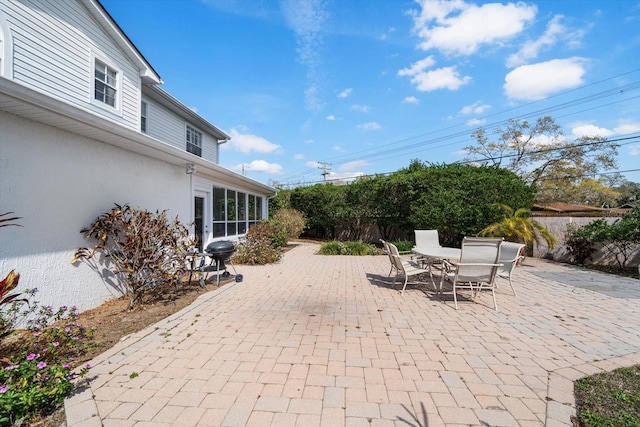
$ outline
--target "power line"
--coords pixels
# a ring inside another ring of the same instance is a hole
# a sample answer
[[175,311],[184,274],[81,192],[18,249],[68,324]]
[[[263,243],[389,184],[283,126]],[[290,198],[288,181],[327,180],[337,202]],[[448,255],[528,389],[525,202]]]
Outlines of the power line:
[[[576,147],[600,144],[611,142],[627,141],[627,142],[616,144],[617,147],[632,144],[640,140],[640,133],[636,133],[626,135],[634,135],[599,141],[591,141],[563,147],[552,147],[533,151],[524,155],[527,155],[555,151],[564,151]],[[392,172],[385,172],[372,174],[360,175],[348,177],[343,177],[338,179],[328,180],[328,182],[349,181],[360,178],[390,175],[398,171],[394,171]],[[618,173],[624,173],[640,171],[640,169],[631,169],[629,170],[611,171],[598,173],[595,175],[606,175]],[[475,163],[482,160],[464,161],[453,162],[453,164],[468,164]],[[311,185],[323,182],[327,182],[327,180],[322,181],[310,181],[305,183]],[[503,158],[507,158],[517,156],[514,154],[504,155]],[[583,175],[587,177],[591,175]]]
[[[619,86],[555,105],[512,117],[508,119],[500,120],[482,128],[488,129],[494,129],[506,123],[511,119],[522,119],[568,108],[635,90],[640,89],[640,81],[635,81],[628,84]],[[378,146],[358,151],[358,152],[332,158],[333,160],[342,159],[346,161],[357,158],[362,159],[362,153],[378,150],[384,150],[379,152],[374,152],[363,157],[372,159],[383,156],[389,159],[388,152],[389,148],[398,144],[460,127],[466,124],[459,123],[445,128],[399,139],[382,147]],[[479,117],[483,120],[547,101],[619,78],[640,71],[640,67],[614,76],[551,96],[541,100],[534,101],[515,107]],[[431,139],[426,139],[419,142],[394,149],[396,153],[395,157],[410,154],[410,150],[420,147],[421,149],[417,152],[459,143],[458,141],[434,147],[423,147],[429,145],[463,136],[468,136],[469,128],[461,131]],[[560,116],[561,117],[603,107],[637,98],[631,97],[625,99]],[[301,177],[309,173],[309,169],[299,169],[300,172],[289,175],[287,180],[293,180],[297,177]]]

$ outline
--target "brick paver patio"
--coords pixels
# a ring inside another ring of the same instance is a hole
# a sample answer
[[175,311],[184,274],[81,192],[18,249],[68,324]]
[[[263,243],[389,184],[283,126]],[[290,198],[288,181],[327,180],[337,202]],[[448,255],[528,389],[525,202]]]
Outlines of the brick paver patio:
[[[497,293],[499,312],[493,311],[490,294],[481,295],[474,301],[463,299],[457,312],[449,293],[439,300],[429,288],[409,287],[403,295],[390,287],[388,257],[314,256],[319,246],[304,242],[286,254],[281,263],[265,266],[236,266],[245,279],[204,295],[184,310],[147,329],[129,337],[91,362],[91,383],[65,402],[68,426],[332,426],[567,426],[574,411],[573,380],[592,373],[640,363],[640,287],[627,286],[624,299],[538,277],[536,270],[553,271],[542,260],[529,260],[515,271],[514,281],[518,294],[515,298],[504,280]],[[593,272],[601,280],[608,276]]]

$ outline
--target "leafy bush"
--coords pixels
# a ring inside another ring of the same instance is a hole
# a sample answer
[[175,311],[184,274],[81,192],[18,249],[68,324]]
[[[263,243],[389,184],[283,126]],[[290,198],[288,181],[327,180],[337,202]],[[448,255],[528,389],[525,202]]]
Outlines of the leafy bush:
[[88,260],[99,254],[104,256],[99,259],[120,281],[126,293],[131,295],[130,308],[137,302],[143,302],[147,293],[158,287],[176,285],[186,270],[185,258],[195,243],[188,237],[188,229],[179,222],[177,216],[173,221],[169,221],[165,211],[153,213],[133,208],[127,205],[121,206],[116,204],[111,211],[99,216],[91,226],[82,230],[86,237],[95,239],[99,241],[92,249],[78,248],[72,263],[82,259]]
[[286,246],[286,241],[298,238],[304,230],[306,223],[306,221],[303,213],[297,210],[288,208],[282,208],[277,211],[270,217],[268,221],[274,234],[280,235],[284,235],[285,240],[285,244],[281,246]]
[[583,264],[595,250],[594,246],[599,243],[615,260],[620,271],[624,270],[633,253],[640,248],[640,208],[634,208],[623,216],[610,224],[602,218],[593,221],[578,229],[569,229],[565,241],[576,262]]
[[365,243],[361,241],[349,241],[347,242],[331,241],[322,245],[318,253],[321,255],[356,255],[360,256],[365,255],[375,255],[380,253],[380,251],[370,244]]
[[278,261],[282,255],[281,245],[274,238],[270,224],[265,221],[252,225],[247,232],[245,241],[237,245],[235,254],[233,256],[233,262],[239,264],[262,265]]
[[401,241],[394,241],[392,242],[397,248],[400,253],[411,252],[415,244],[413,241],[403,240],[399,240]]
[[569,224],[564,237],[564,242],[573,258],[573,262],[580,265],[584,265],[587,260],[591,258],[592,255],[596,250],[593,239],[593,235],[587,227],[578,227],[574,224]]
[[318,252],[321,255],[340,255],[344,253],[344,243],[334,240],[323,244]]
[[[28,329],[17,338],[13,338],[13,346],[16,350],[10,355],[0,359],[0,427],[11,426],[21,419],[27,420],[36,415],[45,413],[63,402],[73,389],[73,379],[86,374],[90,366],[86,365],[73,373],[74,358],[83,354],[86,350],[92,333],[77,322],[78,313],[75,307],[62,307],[55,311],[49,306],[40,306],[36,301],[29,309],[21,312],[17,303],[13,304],[5,315],[16,321],[26,322]],[[36,289],[27,292],[32,298]]]

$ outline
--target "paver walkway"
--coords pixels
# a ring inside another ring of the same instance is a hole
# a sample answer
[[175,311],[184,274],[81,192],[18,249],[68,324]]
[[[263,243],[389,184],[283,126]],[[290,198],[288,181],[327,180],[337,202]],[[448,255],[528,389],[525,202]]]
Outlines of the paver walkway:
[[[204,295],[188,307],[152,327],[130,336],[91,362],[91,385],[65,402],[68,426],[305,426],[568,426],[573,412],[573,380],[595,372],[640,363],[640,281],[617,298],[535,275],[552,271],[541,260],[529,260],[514,273],[518,296],[514,297],[505,281],[498,291],[499,313],[492,310],[490,293],[460,303],[460,311],[454,309],[450,293],[440,300],[431,292],[410,287],[402,296],[390,287],[388,257],[332,257],[313,255],[319,246],[305,243],[288,252],[280,263],[266,266],[237,266],[245,280]],[[603,283],[613,276],[591,273]]]

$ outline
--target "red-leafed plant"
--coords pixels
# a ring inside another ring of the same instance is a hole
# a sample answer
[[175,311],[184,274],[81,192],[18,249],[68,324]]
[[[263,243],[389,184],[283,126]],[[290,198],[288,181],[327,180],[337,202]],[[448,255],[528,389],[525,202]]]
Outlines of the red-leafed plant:
[[[13,270],[11,270],[7,276],[0,281],[0,338],[10,333],[13,328],[12,322],[5,318],[3,307],[7,307],[16,303],[24,303],[29,301],[25,298],[23,298],[20,292],[9,293],[17,287],[19,281],[20,275]],[[0,213],[0,227],[13,226],[21,226],[12,221],[20,219],[20,217],[11,216],[13,212]]]
[[145,297],[151,292],[165,286],[175,285],[179,282],[186,269],[185,257],[194,246],[193,240],[188,237],[188,229],[177,219],[169,220],[165,211],[155,213],[116,204],[112,210],[99,216],[91,225],[81,231],[88,238],[96,239],[98,243],[91,249],[84,247],[77,249],[72,264],[82,259],[88,260],[94,257],[117,277],[125,292],[132,297],[128,308],[132,308],[136,303],[145,301]]

